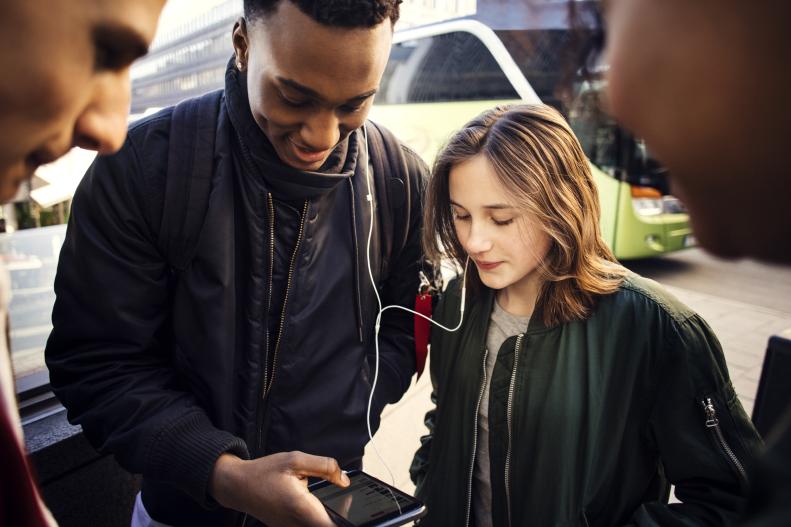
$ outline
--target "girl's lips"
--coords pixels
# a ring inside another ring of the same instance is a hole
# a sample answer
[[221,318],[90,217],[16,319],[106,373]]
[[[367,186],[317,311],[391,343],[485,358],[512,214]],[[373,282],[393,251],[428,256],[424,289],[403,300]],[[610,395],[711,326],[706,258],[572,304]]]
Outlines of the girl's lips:
[[477,261],[475,262],[478,268],[484,270],[492,270],[499,266],[502,262],[485,262]]

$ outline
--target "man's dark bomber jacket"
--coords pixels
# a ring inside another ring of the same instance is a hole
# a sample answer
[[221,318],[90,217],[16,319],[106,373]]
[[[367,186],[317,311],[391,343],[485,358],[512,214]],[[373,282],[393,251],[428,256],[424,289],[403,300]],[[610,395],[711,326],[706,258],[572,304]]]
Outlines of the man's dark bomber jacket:
[[[231,452],[246,458],[290,449],[335,457],[343,467],[359,466],[368,437],[365,417],[373,370],[373,328],[377,305],[368,275],[365,252],[370,216],[363,158],[354,166],[353,175],[324,193],[307,200],[300,245],[294,259],[281,340],[270,378],[272,390],[262,399],[268,311],[279,318],[282,306],[267,306],[271,289],[270,261],[277,261],[270,245],[275,236],[269,226],[270,196],[263,177],[239,161],[240,137],[255,131],[241,129],[228,113],[239,112],[239,102],[228,103],[228,85],[217,124],[214,173],[208,210],[195,257],[184,271],[174,274],[157,244],[162,217],[172,107],[132,126],[123,149],[114,156],[98,158],[82,181],[76,195],[57,274],[53,329],[46,352],[52,387],[68,411],[70,421],[80,424],[89,440],[100,450],[113,453],[125,469],[143,475],[143,502],[153,519],[172,525],[233,525],[241,515],[214,507],[206,491],[213,464],[221,452]],[[394,218],[379,206],[371,250],[372,266],[384,304],[412,305],[417,287],[420,252],[421,191],[427,168],[412,151],[403,149],[409,171],[405,201]],[[384,316],[380,336],[381,364],[372,417],[374,430],[384,405],[398,400],[407,389],[415,369],[412,317],[392,309]],[[406,221],[406,245],[388,258],[381,241],[383,221]],[[358,130],[350,138],[349,152],[364,139]],[[372,173],[379,189],[385,174]],[[293,247],[283,249],[291,258]]]

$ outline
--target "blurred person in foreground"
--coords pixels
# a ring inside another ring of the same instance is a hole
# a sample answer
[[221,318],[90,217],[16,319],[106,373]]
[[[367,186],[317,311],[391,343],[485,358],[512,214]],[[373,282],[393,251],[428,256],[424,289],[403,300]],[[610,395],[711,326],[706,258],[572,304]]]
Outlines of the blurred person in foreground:
[[[787,153],[791,140],[791,106],[787,89],[791,82],[791,40],[788,29],[791,13],[791,3],[782,1],[704,0],[612,0],[604,2],[607,38],[605,60],[609,65],[610,108],[615,117],[641,137],[670,171],[673,191],[687,204],[696,236],[704,249],[723,257],[752,257],[791,266],[791,213],[788,206],[791,193],[791,172]],[[745,525],[791,525],[791,406],[766,441],[768,450],[752,478],[753,488],[745,519]]]
[[[133,60],[145,54],[154,34],[164,0],[89,0],[75,3],[67,0],[4,0],[0,5],[0,64],[3,74],[0,78],[0,204],[9,202],[40,165],[54,161],[76,146],[108,154],[119,149],[125,136],[130,95],[129,68]],[[3,474],[0,480],[0,525],[29,526],[52,525],[54,521],[40,498],[26,458],[17,407],[8,346],[7,310],[10,299],[10,283],[7,271],[0,261],[0,363],[0,456],[3,461]]]

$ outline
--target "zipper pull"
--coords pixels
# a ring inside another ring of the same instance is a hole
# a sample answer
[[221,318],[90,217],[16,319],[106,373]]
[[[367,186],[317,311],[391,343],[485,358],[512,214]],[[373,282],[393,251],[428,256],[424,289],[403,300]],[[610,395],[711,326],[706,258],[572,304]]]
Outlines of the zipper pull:
[[713,403],[711,398],[706,398],[702,403],[704,407],[705,414],[707,419],[705,424],[707,428],[717,427],[719,423]]
[[419,270],[419,278],[420,282],[418,292],[419,296],[428,295],[432,296],[438,292],[437,288],[434,283],[428,279],[426,274],[423,270]]

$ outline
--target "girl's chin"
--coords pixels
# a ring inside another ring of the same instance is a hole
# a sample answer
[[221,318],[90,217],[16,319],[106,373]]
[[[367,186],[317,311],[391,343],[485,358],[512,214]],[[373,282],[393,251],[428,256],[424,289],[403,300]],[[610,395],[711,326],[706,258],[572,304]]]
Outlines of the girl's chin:
[[504,280],[485,276],[484,273],[479,273],[482,282],[487,288],[495,290],[500,290],[505,288],[511,284]]

